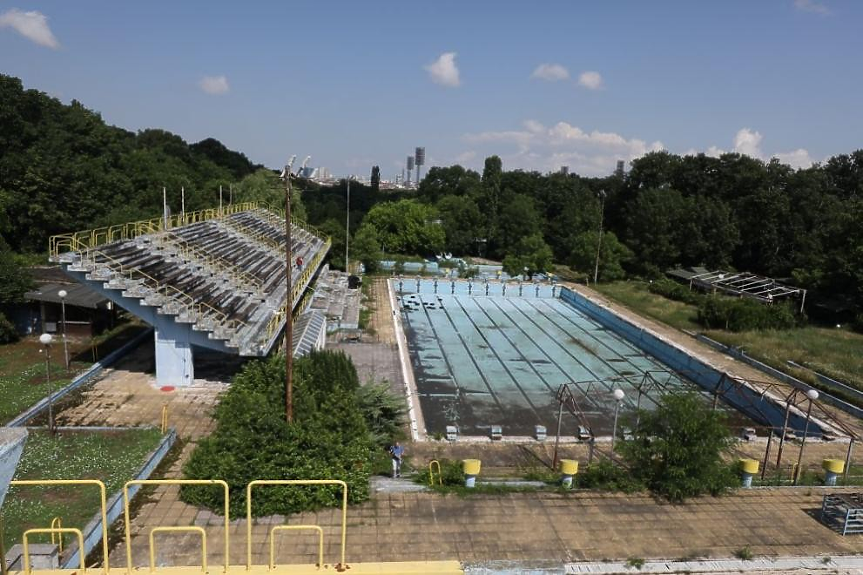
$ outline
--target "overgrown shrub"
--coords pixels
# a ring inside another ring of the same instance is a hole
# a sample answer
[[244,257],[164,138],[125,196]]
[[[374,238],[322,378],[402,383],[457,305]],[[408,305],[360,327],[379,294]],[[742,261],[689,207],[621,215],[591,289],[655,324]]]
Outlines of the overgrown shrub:
[[671,501],[677,502],[706,493],[719,495],[737,484],[737,479],[732,466],[725,462],[723,455],[731,447],[732,439],[723,413],[710,410],[701,396],[695,393],[663,394],[656,409],[651,411],[642,410],[633,439],[620,443],[619,451],[635,479],[642,482],[654,493]]
[[705,297],[698,308],[698,322],[710,329],[723,329],[737,332],[741,331],[773,329],[780,330],[789,329],[797,326],[799,321],[793,309],[787,304],[775,303],[771,305],[764,305],[753,300],[744,298],[732,298],[721,296]]
[[20,338],[15,327],[6,317],[3,313],[0,313],[0,344],[10,343],[18,341]]
[[[443,486],[459,486],[463,485],[465,478],[462,466],[462,462],[457,460],[440,459],[441,482]],[[415,482],[425,485],[431,485],[428,466],[415,476]],[[437,473],[437,469],[435,467],[434,487],[439,485]]]
[[384,381],[379,383],[369,382],[359,387],[357,393],[359,407],[368,426],[371,438],[378,447],[386,447],[392,444],[392,440],[400,433],[406,412],[406,408],[403,398],[391,393],[389,387],[389,383]]
[[668,278],[662,278],[648,283],[648,291],[670,299],[693,305],[698,305],[705,296],[691,290],[688,287]]
[[614,464],[610,461],[603,459],[584,467],[576,476],[576,483],[579,488],[609,491],[621,491],[627,493],[632,493],[644,489],[644,484],[634,477],[630,471]]
[[[349,501],[356,503],[368,499],[369,464],[374,446],[359,398],[359,385],[355,369],[349,358],[341,352],[314,352],[295,363],[293,398],[294,422],[289,425],[285,421],[284,358],[277,356],[268,360],[250,362],[237,377],[216,408],[215,417],[217,425],[213,434],[200,442],[184,467],[184,477],[195,479],[224,479],[230,486],[232,516],[245,515],[245,486],[256,479],[342,479],[349,485]],[[284,514],[340,504],[341,490],[331,486],[264,486],[254,489],[253,510],[254,515]],[[223,504],[221,490],[208,486],[184,486],[180,494],[184,501],[220,512]]]

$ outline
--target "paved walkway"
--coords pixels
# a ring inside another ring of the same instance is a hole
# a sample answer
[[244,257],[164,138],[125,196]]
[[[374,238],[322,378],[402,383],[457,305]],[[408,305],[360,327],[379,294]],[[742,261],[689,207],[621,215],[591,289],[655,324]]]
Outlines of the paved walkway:
[[[369,502],[349,509],[347,562],[457,559],[471,564],[492,561],[551,561],[561,565],[576,561],[626,560],[631,557],[691,560],[699,558],[733,558],[735,552],[748,545],[755,557],[837,555],[852,554],[860,551],[860,536],[842,537],[817,521],[823,489],[755,489],[720,498],[703,498],[684,505],[669,505],[645,495],[528,493],[499,496],[444,496],[433,493],[379,493]],[[222,519],[207,511],[199,511],[178,501],[175,487],[162,492],[158,500],[144,505],[133,525],[133,563],[143,566],[147,559],[147,533],[157,525],[201,525],[208,531],[209,563],[216,564],[223,560]],[[312,513],[259,519],[253,527],[253,563],[268,562],[267,532],[276,524],[319,524],[325,529],[325,563],[337,562],[340,512],[330,509]],[[158,537],[158,562],[167,565],[194,565],[200,563],[200,537],[192,535]],[[301,533],[279,534],[276,547],[277,563],[312,563],[316,548],[316,535]],[[234,520],[230,530],[232,563],[242,563],[245,557],[245,520]],[[112,565],[125,566],[125,550],[121,545],[112,552]]]

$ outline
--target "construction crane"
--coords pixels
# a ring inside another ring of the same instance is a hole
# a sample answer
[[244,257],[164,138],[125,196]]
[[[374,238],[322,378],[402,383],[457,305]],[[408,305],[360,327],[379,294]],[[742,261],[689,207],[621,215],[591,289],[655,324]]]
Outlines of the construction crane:
[[296,174],[302,177],[304,176],[304,172],[306,168],[307,164],[310,161],[311,157],[310,155],[305,157],[300,168]]

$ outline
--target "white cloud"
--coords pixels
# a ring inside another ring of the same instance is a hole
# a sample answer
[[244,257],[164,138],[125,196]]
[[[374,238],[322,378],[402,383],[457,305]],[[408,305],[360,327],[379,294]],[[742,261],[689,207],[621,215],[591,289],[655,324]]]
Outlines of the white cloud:
[[455,163],[463,165],[472,162],[477,156],[476,151],[470,150],[462,153],[455,157]]
[[603,87],[603,80],[601,75],[595,71],[586,71],[581,73],[578,80],[579,85],[580,85],[591,90],[597,90]]
[[569,72],[565,67],[559,64],[553,64],[543,63],[536,68],[531,75],[531,77],[550,81],[557,81],[569,79]]
[[762,156],[760,148],[760,144],[763,136],[758,132],[747,128],[742,128],[737,133],[734,139],[734,146],[733,151],[737,153],[744,154],[758,159]]
[[[534,120],[525,120],[522,130],[492,131],[464,135],[463,140],[473,144],[494,144],[494,149],[487,152],[500,154],[506,165],[541,171],[555,171],[562,165],[569,165],[572,171],[589,176],[607,175],[613,171],[618,160],[630,161],[651,151],[663,149],[663,143],[656,141],[651,143],[635,138],[627,138],[617,133],[594,130],[589,132],[566,122],[560,122],[548,127]],[[508,154],[500,149],[507,144],[515,148]]]
[[206,93],[212,95],[218,95],[226,93],[230,90],[230,87],[226,76],[222,75],[218,76],[206,76],[201,79],[199,83],[200,88]]
[[50,29],[47,22],[47,17],[43,14],[37,11],[33,11],[23,12],[15,8],[0,14],[0,28],[10,27],[26,38],[40,45],[54,49],[56,49],[60,46],[58,41]]
[[794,6],[797,10],[801,11],[826,15],[830,14],[831,10],[824,4],[815,0],[794,0]]
[[459,70],[455,62],[456,52],[448,52],[442,54],[436,61],[424,67],[429,74],[431,80],[435,83],[449,87],[458,87],[460,84]]
[[787,164],[796,169],[811,167],[815,162],[810,156],[809,152],[805,149],[800,148],[791,152],[781,153],[777,153],[772,156],[778,159],[782,164]]

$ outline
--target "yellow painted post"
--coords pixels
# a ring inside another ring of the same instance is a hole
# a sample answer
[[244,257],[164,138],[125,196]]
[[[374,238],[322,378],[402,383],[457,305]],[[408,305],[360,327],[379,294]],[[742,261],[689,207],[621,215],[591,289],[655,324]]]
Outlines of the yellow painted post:
[[40,529],[31,529],[24,532],[23,537],[23,550],[24,570],[27,575],[31,573],[29,550],[29,545],[28,536],[34,534],[39,534],[70,533],[76,534],[78,541],[78,550],[81,572],[86,572],[83,534],[79,529],[73,528],[44,528]]
[[161,432],[163,435],[167,432],[168,426],[168,405],[167,403],[163,405],[161,416]]
[[[229,542],[230,515],[229,492],[228,484],[222,480],[163,479],[161,480],[132,480],[127,482],[123,488],[124,512],[124,521],[127,563],[127,572],[132,573],[133,569],[131,547],[131,533],[128,488],[133,485],[219,485],[223,487],[225,505],[224,510],[224,552],[225,556],[224,571],[227,572],[230,564],[229,555],[230,551]],[[162,531],[177,530],[190,530],[190,528],[169,528],[157,528]],[[151,545],[151,558],[152,556],[152,543]]]
[[[52,545],[56,544],[58,547],[58,551],[62,554],[63,548],[63,537],[61,532],[56,533],[52,531],[51,536],[51,543]],[[58,516],[53,518],[50,525],[51,529],[62,529],[62,518]]]
[[276,531],[303,530],[311,529],[317,531],[319,535],[319,542],[318,561],[316,565],[319,569],[323,567],[323,529],[317,525],[283,525],[279,526],[275,526],[271,529],[270,536],[270,548],[269,569],[271,570],[275,569],[275,555],[274,536]]
[[247,570],[251,570],[252,560],[252,487],[259,485],[338,485],[342,487],[342,511],[341,534],[341,558],[340,562],[336,567],[340,572],[348,568],[345,562],[346,542],[347,510],[348,494],[348,486],[344,481],[338,480],[255,480],[247,484]]
[[429,462],[429,470],[430,486],[434,486],[434,473],[433,466],[436,466],[437,470],[438,482],[439,485],[442,485],[442,474],[440,464],[438,460],[433,460]]
[[200,534],[202,538],[202,571],[207,573],[207,540],[205,530],[199,526],[162,526],[152,528],[149,535],[150,572],[155,572],[155,556],[154,535],[158,532],[196,532]]
[[[9,483],[13,486],[37,486],[44,485],[48,486],[71,485],[94,485],[98,486],[100,490],[100,494],[102,533],[103,563],[103,569],[106,574],[109,572],[108,533],[106,494],[106,488],[102,481],[91,479],[84,479],[80,480],[14,480]],[[82,570],[84,561],[83,538],[79,547],[81,556]],[[73,532],[67,528],[66,532]],[[50,532],[43,529],[42,532]],[[40,530],[30,530],[36,532]]]

